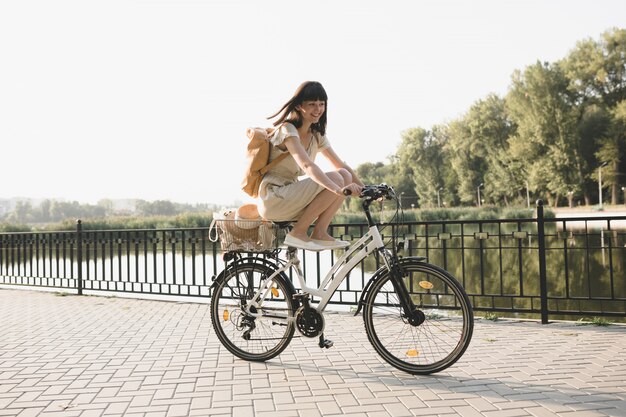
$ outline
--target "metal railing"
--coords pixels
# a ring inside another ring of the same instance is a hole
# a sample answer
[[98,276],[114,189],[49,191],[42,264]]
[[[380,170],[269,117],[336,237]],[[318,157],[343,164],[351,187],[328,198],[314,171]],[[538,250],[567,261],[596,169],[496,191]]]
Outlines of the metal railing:
[[[558,318],[584,315],[626,317],[626,216],[611,216],[545,219],[542,206],[539,202],[535,219],[522,219],[410,222],[382,227],[383,238],[397,233],[405,244],[405,255],[419,255],[451,272],[466,288],[475,310],[539,316],[545,324],[549,317]],[[84,231],[79,220],[74,232],[0,233],[0,284],[51,288],[75,291],[78,295],[87,292],[119,292],[168,296],[209,297],[212,280],[224,267],[218,244],[208,239],[208,228]],[[368,279],[380,265],[379,259],[372,256],[361,263],[338,289],[330,303],[339,305],[355,305]],[[338,255],[330,251],[303,254],[302,266],[308,282],[318,285]],[[358,239],[367,229],[366,224],[332,224],[330,232],[345,239]]]

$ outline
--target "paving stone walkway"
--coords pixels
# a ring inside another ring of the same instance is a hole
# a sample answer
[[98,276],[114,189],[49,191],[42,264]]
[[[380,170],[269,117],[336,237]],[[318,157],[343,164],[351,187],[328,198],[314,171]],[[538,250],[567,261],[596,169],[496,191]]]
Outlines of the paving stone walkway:
[[539,324],[535,322],[478,320],[470,348],[455,366],[434,376],[412,376],[395,370],[380,359],[370,346],[363,329],[362,318],[343,313],[328,313],[326,335],[336,343],[330,350],[321,350],[312,339],[296,338],[280,357],[265,363],[250,363],[235,358],[221,346],[210,327],[208,304],[155,301],[108,297],[78,296],[0,288],[0,416],[144,416],[315,416],[338,415],[363,416],[626,416],[626,326],[595,327],[566,323]]

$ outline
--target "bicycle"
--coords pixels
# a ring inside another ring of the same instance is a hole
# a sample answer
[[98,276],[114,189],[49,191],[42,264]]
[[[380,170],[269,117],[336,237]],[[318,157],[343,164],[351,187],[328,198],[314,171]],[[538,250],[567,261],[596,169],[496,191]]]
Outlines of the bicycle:
[[[320,348],[330,348],[334,343],[324,337],[324,311],[333,294],[352,269],[370,254],[379,253],[385,264],[375,272],[363,289],[355,315],[363,311],[364,327],[369,340],[379,355],[392,366],[412,374],[429,374],[441,371],[454,364],[468,348],[473,330],[473,310],[466,292],[452,275],[440,267],[427,263],[424,257],[399,257],[396,244],[397,236],[393,236],[391,248],[386,248],[377,225],[372,218],[369,205],[381,199],[396,199],[396,216],[398,211],[397,197],[392,187],[382,184],[377,186],[365,186],[360,196],[369,230],[339,257],[318,288],[307,287],[295,248],[287,248],[287,260],[278,259],[279,249],[269,254],[227,252],[225,258],[228,262],[226,267],[215,279],[212,285],[211,318],[215,332],[222,344],[235,356],[248,361],[265,361],[277,356],[288,346],[296,331],[308,338],[319,337]],[[299,281],[301,290],[297,291],[285,272],[292,268]],[[311,297],[319,298],[319,302],[314,307]],[[277,224],[282,229],[288,228],[290,224]]]

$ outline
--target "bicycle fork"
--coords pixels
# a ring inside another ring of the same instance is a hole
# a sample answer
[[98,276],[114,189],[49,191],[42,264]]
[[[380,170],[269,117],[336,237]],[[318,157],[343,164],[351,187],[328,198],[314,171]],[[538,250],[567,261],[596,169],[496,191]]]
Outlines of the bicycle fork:
[[426,318],[424,313],[418,309],[412,299],[404,281],[402,272],[397,258],[394,254],[390,254],[387,250],[381,249],[384,261],[390,273],[390,280],[397,295],[403,312],[403,316],[412,326],[419,326],[424,322]]

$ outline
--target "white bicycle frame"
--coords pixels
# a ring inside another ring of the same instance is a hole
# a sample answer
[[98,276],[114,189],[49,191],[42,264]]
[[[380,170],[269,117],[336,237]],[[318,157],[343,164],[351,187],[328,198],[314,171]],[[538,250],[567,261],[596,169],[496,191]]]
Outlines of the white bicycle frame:
[[[262,313],[255,313],[249,310],[252,305],[256,308],[260,307],[272,289],[272,282],[274,277],[279,274],[286,271],[293,266],[296,272],[301,288],[300,292],[307,293],[312,296],[318,297],[320,301],[316,308],[320,312],[324,311],[328,303],[336,290],[348,274],[356,265],[373,252],[384,247],[383,241],[377,226],[371,226],[366,234],[356,242],[349,247],[346,251],[333,265],[318,288],[307,287],[305,278],[302,273],[300,266],[300,261],[294,250],[286,262],[271,275],[267,277],[253,297],[248,303],[245,309],[247,314],[256,317],[261,317]],[[383,257],[386,266],[389,267],[386,257]]]

